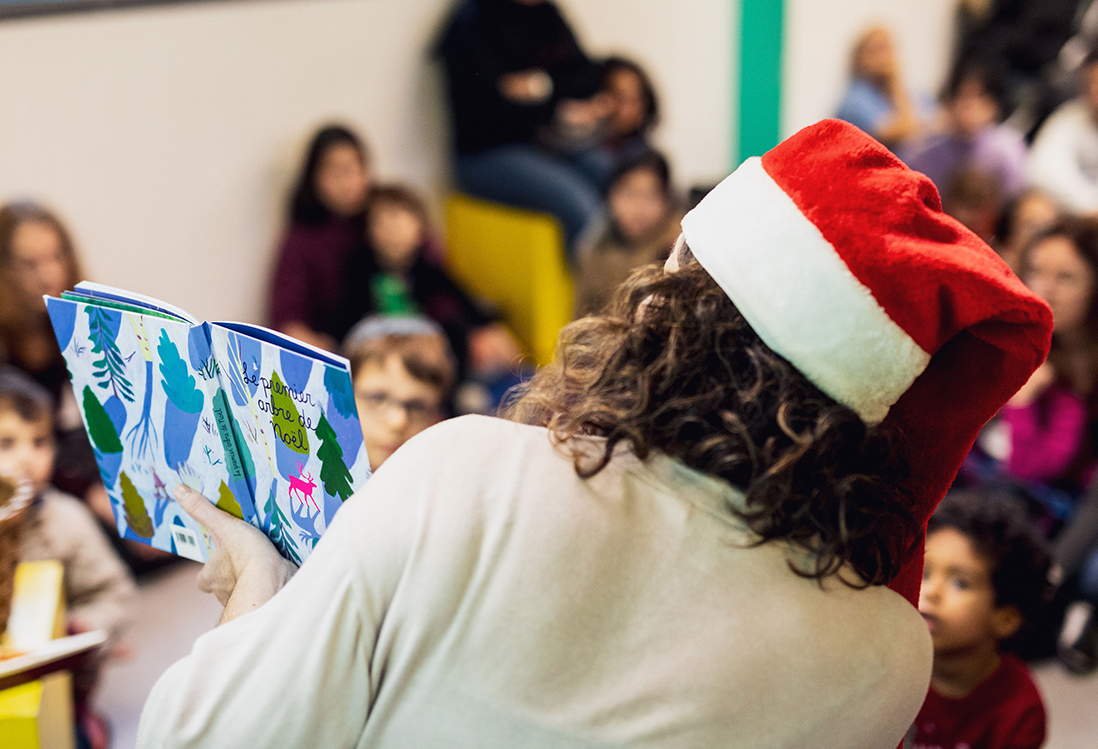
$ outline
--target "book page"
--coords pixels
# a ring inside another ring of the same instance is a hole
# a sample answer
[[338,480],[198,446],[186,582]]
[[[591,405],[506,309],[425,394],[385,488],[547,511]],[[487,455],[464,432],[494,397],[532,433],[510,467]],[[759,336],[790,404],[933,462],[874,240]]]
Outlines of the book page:
[[210,337],[215,356],[221,364],[220,376],[240,435],[254,469],[254,492],[257,523],[287,558],[300,564],[307,557],[341,505],[367,479],[370,471],[356,410],[348,367],[332,364],[218,324],[210,324]]
[[220,393],[217,371],[205,329],[152,314],[139,314],[85,302],[48,298],[49,315],[71,376],[74,391],[116,518],[119,536],[200,561],[207,560],[212,545],[204,530],[183,511],[174,500],[173,489],[180,482],[197,490],[226,510],[247,520],[254,520],[254,507],[246,482],[230,473],[218,423],[219,402],[228,402]]
[[199,321],[186,311],[178,307],[146,295],[127,291],[103,284],[87,281],[83,281],[75,285],[74,291],[69,293],[87,298],[87,300],[102,300],[131,305],[138,308],[143,308],[173,317],[193,325],[198,325]]

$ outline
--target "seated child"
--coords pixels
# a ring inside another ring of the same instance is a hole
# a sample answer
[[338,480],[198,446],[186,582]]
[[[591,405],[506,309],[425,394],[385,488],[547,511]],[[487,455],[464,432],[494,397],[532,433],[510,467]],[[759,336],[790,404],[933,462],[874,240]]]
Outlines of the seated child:
[[638,267],[655,262],[664,262],[680,231],[681,211],[676,205],[672,195],[669,164],[658,151],[648,150],[619,166],[610,179],[606,203],[607,218],[592,229],[578,251],[574,313],[576,317],[595,313],[604,307],[615,289]]
[[[46,389],[15,368],[2,368],[0,372],[0,473],[30,480],[36,496],[23,523],[20,554],[20,561],[59,560],[63,566],[68,630],[73,633],[101,629],[107,630],[111,638],[102,652],[108,655],[128,617],[135,598],[136,588],[127,568],[115,553],[98,523],[82,501],[49,485],[56,450],[53,427],[53,401]],[[97,679],[103,659],[99,658],[74,675],[78,723],[86,731],[103,729],[88,709],[88,699]]]
[[1008,497],[989,492],[978,493],[957,491],[949,493],[929,521],[919,608],[929,627],[935,653],[929,693],[913,727],[915,749],[978,747],[986,749],[1036,749],[1045,741],[1046,719],[1042,699],[1023,661],[1004,650],[1002,646],[1036,616],[1043,602],[1049,559],[1020,507]]
[[455,377],[455,364],[443,331],[436,323],[421,317],[389,317],[373,316],[356,325],[345,339],[345,352],[350,360],[357,407],[370,466],[374,471],[402,444],[416,434],[442,420]]
[[410,189],[397,185],[383,185],[375,188],[368,208],[366,237],[353,251],[347,265],[333,329],[328,332],[341,341],[353,325],[367,315],[425,315],[442,327],[458,360],[460,380],[467,374],[490,379],[515,368],[522,354],[516,341],[506,327],[491,313],[481,308],[439,267],[423,257],[429,227],[424,203]]

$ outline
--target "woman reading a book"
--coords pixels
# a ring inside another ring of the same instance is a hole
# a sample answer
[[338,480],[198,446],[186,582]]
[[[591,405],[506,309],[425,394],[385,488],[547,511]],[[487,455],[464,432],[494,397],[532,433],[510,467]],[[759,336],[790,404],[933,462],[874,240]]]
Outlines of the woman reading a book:
[[296,574],[259,532],[222,514],[197,494],[181,489],[178,501],[209,529],[218,547],[199,580],[226,605],[223,625],[199,639],[190,655],[167,671],[148,698],[138,746],[581,747],[597,746],[702,747],[736,747],[895,747],[924,701],[931,665],[930,637],[916,609],[923,528],[980,427],[1027,378],[1048,352],[1050,312],[978,239],[942,213],[932,185],[855,128],[831,120],[805,129],[762,158],[747,161],[683,220],[683,233],[665,269],[646,268],[621,287],[610,315],[575,322],[562,333],[557,362],[538,373],[511,409],[512,421],[469,416],[432,427],[409,441],[344,506],[310,558]]

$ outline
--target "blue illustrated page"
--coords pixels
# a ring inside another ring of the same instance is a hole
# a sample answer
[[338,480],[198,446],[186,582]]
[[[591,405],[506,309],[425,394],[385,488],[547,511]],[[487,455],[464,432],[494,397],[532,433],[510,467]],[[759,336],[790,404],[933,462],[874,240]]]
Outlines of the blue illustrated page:
[[224,435],[232,433],[218,428],[231,420],[230,398],[221,388],[218,364],[213,356],[206,330],[152,313],[144,314],[82,301],[47,298],[49,313],[71,377],[72,384],[115,514],[120,536],[199,561],[206,561],[212,547],[208,535],[177,504],[172,493],[176,484],[185,484],[204,494],[226,511],[255,524],[256,515],[247,474]]

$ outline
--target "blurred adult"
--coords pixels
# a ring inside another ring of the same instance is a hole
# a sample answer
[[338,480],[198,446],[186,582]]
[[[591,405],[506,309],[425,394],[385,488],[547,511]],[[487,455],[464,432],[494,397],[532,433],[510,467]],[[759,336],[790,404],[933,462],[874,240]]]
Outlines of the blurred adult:
[[836,116],[862,129],[893,150],[920,133],[928,116],[927,107],[913,98],[903,77],[891,32],[883,26],[874,26],[864,32],[855,43],[851,63],[851,79]]
[[455,8],[437,47],[447,69],[452,118],[455,175],[460,188],[474,196],[553,214],[560,221],[570,247],[599,208],[599,184],[568,159],[536,145],[540,131],[559,115],[575,125],[594,126],[606,113],[607,101],[597,96],[603,74],[600,66],[587,57],[557,6],[547,0],[464,0]]
[[946,117],[946,129],[909,142],[900,150],[899,155],[911,168],[925,173],[943,193],[952,176],[960,169],[974,169],[987,174],[995,181],[998,194],[1008,199],[1017,194],[1025,185],[1026,146],[1021,134],[1001,122],[1004,92],[1001,77],[989,64],[973,61],[957,69],[946,86],[943,103]]
[[330,125],[322,128],[312,138],[291,195],[288,208],[289,224],[279,245],[277,262],[269,293],[270,324],[281,332],[322,348],[335,351],[339,343],[324,331],[329,327],[342,284],[342,274],[351,250],[363,233],[364,214],[371,184],[368,154],[361,138],[345,126]]
[[1028,169],[1029,183],[1051,196],[1064,211],[1080,214],[1098,214],[1098,50],[1087,55],[1079,70],[1080,91],[1078,96],[1062,105],[1048,118],[1038,132],[1030,154]]
[[55,213],[34,202],[19,202],[0,207],[0,359],[22,370],[49,392],[57,409],[53,419],[58,453],[51,482],[64,492],[87,498],[102,519],[113,526],[113,517],[69,382],[68,373],[49,319],[43,295],[59,296],[84,278],[83,271],[71,234]]

